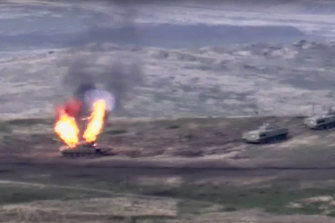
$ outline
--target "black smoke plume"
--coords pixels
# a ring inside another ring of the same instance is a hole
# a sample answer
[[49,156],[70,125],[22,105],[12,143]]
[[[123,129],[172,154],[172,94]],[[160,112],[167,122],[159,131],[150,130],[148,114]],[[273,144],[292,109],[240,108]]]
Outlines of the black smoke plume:
[[142,71],[140,63],[135,59],[132,60],[124,55],[124,59],[128,62],[124,62],[121,54],[121,58],[111,59],[110,63],[104,64],[97,63],[97,58],[93,55],[91,56],[77,56],[73,60],[68,62],[68,71],[64,78],[64,84],[71,88],[76,96],[80,96],[86,91],[93,88],[101,88],[110,91],[115,96],[116,102],[116,106],[115,108],[117,112],[122,112],[123,108],[123,102],[126,98],[131,96],[134,92],[136,88],[142,81]]
[[[136,33],[136,28],[133,22],[135,14],[130,4],[119,4],[117,5],[123,9],[120,13],[122,15],[117,27],[126,30],[120,38],[123,39],[127,38],[128,42],[132,42],[133,47],[121,46],[117,46],[118,50],[116,54],[113,56],[108,55],[109,61],[104,61],[102,64],[99,60],[99,57],[114,50],[112,44],[99,41],[99,35],[105,35],[109,33],[103,30],[108,30],[108,26],[94,26],[86,33],[91,43],[87,45],[73,49],[69,60],[64,61],[68,69],[63,81],[66,86],[70,87],[75,94],[82,94],[85,90],[85,88],[102,88],[109,91],[114,94],[116,101],[115,112],[122,112],[123,108],[123,101],[134,92],[135,88],[142,82],[142,72],[140,60],[134,56],[129,48],[135,47],[138,42],[138,37]],[[123,47],[128,49],[126,54],[122,49]]]

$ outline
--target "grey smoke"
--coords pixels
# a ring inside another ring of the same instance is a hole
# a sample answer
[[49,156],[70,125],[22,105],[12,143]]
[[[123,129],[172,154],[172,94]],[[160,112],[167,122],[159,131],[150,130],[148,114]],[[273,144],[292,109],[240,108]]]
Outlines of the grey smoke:
[[95,86],[109,91],[114,94],[116,101],[116,111],[121,112],[122,110],[122,101],[133,94],[137,86],[139,86],[142,81],[142,74],[141,63],[135,58],[131,58],[128,56],[119,54],[119,58],[112,59],[107,63],[99,63],[96,57],[89,55],[84,56],[77,52],[72,60],[68,62],[68,71],[64,78],[63,83],[68,87],[75,92],[83,85],[91,84]]
[[[93,25],[85,34],[91,43],[72,50],[71,59],[65,63],[68,69],[68,71],[64,78],[63,83],[69,87],[75,92],[82,86],[89,84],[105,89],[113,93],[116,99],[116,104],[115,108],[117,112],[122,112],[122,101],[124,100],[133,93],[135,89],[142,81],[142,67],[139,58],[119,53],[116,53],[116,56],[112,57],[108,57],[109,61],[104,61],[103,63],[96,57],[89,53],[93,51],[96,56],[97,51],[103,56],[106,48],[110,51],[110,45],[104,43],[98,40],[100,35],[99,31],[102,27]],[[118,4],[120,8],[120,13],[121,17],[119,17],[118,26],[122,31],[121,39],[126,39],[126,42],[135,45],[138,43],[138,36],[136,32],[136,28],[134,24],[135,14],[130,4],[121,4],[114,2]],[[108,26],[103,25],[103,29],[108,29]],[[104,24],[102,20],[100,24]]]

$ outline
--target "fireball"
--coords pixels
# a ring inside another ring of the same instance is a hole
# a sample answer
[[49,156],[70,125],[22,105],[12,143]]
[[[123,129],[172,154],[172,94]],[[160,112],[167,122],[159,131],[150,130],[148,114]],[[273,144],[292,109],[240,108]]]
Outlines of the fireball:
[[[107,102],[103,99],[99,99],[93,103],[89,118],[85,118],[81,120],[87,120],[87,124],[85,129],[82,135],[78,125],[76,117],[79,112],[79,108],[82,108],[80,103],[73,103],[73,101],[69,101],[64,108],[58,109],[58,118],[55,124],[54,130],[58,135],[63,142],[70,148],[74,148],[80,144],[81,137],[86,143],[91,143],[95,142],[98,136],[102,131],[104,125],[106,113],[108,109]],[[77,104],[81,106],[80,107],[72,106]]]
[[88,143],[93,142],[97,139],[97,136],[101,133],[104,123],[105,116],[107,105],[106,101],[101,99],[93,103],[93,110],[89,119],[89,121],[86,129],[83,135],[83,139]]
[[59,117],[55,125],[54,129],[55,131],[59,136],[65,144],[71,148],[73,148],[77,146],[79,142],[79,133],[80,131],[77,125],[75,118],[70,116],[66,113],[64,109],[59,109],[58,114],[59,112],[58,117]]

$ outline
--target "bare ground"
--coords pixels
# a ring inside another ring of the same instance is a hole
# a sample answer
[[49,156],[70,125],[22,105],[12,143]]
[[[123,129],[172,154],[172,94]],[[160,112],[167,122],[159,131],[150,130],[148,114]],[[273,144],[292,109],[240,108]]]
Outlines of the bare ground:
[[[0,221],[5,222],[286,222],[333,222],[335,199],[334,142],[335,130],[313,131],[306,129],[302,124],[302,118],[296,117],[258,117],[256,118],[195,118],[150,120],[146,119],[120,119],[111,121],[100,139],[100,144],[111,146],[118,155],[99,158],[65,159],[60,156],[58,148],[62,145],[52,131],[52,121],[41,119],[12,120],[1,122],[0,147],[1,158],[0,167]],[[264,121],[279,121],[290,129],[290,139],[284,142],[265,145],[245,145],[240,138],[242,132],[256,127]]]

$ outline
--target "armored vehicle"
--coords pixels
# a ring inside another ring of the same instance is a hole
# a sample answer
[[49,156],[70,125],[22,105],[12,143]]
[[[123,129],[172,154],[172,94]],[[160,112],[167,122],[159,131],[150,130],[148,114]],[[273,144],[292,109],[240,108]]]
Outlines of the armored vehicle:
[[279,127],[273,124],[267,123],[265,123],[257,129],[244,133],[242,137],[243,140],[248,143],[267,143],[271,142],[284,140],[287,139],[288,134],[288,130],[287,128]]
[[111,149],[106,147],[102,147],[92,143],[87,143],[79,145],[78,146],[74,148],[70,148],[66,146],[60,148],[60,153],[61,151],[62,156],[67,157],[75,158],[78,157],[94,157],[103,156],[112,155]]
[[304,123],[308,128],[313,129],[326,129],[335,127],[335,112],[333,111],[331,111],[327,113],[326,114],[309,117],[304,120]]

